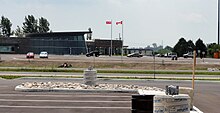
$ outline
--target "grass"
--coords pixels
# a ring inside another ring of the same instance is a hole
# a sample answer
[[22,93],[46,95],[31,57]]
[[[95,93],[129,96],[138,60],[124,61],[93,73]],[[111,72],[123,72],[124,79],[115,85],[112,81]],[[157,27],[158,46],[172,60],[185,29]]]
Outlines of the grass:
[[[189,71],[188,72],[184,71],[159,71],[155,70],[157,71],[149,70],[97,70],[97,73],[115,73],[132,74],[177,74],[175,75],[181,74],[185,74],[190,75],[193,73]],[[62,69],[56,68],[0,68],[0,71],[6,71],[23,72],[61,72],[78,73],[83,73],[83,70],[78,69],[74,69],[68,68],[69,69],[60,68]],[[196,75],[220,75],[220,72],[195,72]]]
[[[187,78],[160,78],[156,77],[158,78],[148,77],[97,77],[100,79],[116,79],[131,80],[151,80],[155,79],[160,80],[191,80],[193,79]],[[11,76],[4,75],[6,76],[0,76],[0,78],[7,79],[14,79],[26,77],[33,78],[46,78],[50,77],[51,79],[51,77],[56,78],[84,78],[81,76],[15,76],[9,75]],[[220,77],[219,79],[194,79],[196,80],[200,80],[207,81],[211,80],[212,81],[220,81]]]
[[27,77],[30,78],[49,78],[47,77],[52,78],[82,78],[82,76],[21,76],[7,75],[1,75],[0,78],[7,79],[15,79]]

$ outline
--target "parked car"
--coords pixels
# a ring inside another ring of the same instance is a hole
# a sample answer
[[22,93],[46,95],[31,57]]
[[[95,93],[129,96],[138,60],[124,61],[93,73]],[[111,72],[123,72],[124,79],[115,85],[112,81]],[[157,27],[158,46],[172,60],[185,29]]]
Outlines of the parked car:
[[163,56],[165,57],[170,58],[173,60],[177,60],[178,58],[177,53],[172,52],[171,53],[167,53]]
[[155,57],[164,57],[164,55],[162,54],[156,54]]
[[170,58],[177,57],[177,54],[173,52],[169,53],[167,53],[163,56],[166,57]]
[[39,58],[48,58],[48,52],[44,51],[42,51],[41,53],[40,51]]
[[86,54],[87,58],[88,57],[95,55],[95,57],[99,57],[100,55],[99,51],[92,51]]
[[29,52],[26,54],[26,58],[34,58],[34,53],[33,52]]
[[127,57],[143,57],[143,55],[139,53],[130,53],[132,54],[128,54]]
[[189,53],[183,54],[184,59],[185,58],[193,58],[193,52],[187,52]]

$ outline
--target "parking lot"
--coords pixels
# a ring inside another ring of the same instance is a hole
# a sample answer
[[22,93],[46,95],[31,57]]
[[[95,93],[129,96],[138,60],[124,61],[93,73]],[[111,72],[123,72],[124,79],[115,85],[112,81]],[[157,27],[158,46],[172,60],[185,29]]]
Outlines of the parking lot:
[[[35,54],[35,59],[33,60],[38,60],[55,61],[72,61],[76,62],[79,61],[86,62],[95,60],[97,62],[104,62],[108,61],[115,62],[119,62],[138,63],[150,63],[154,62],[154,57],[152,56],[144,56],[139,58],[135,57],[129,58],[131,57],[121,56],[115,56],[109,57],[111,56],[106,56],[102,55],[98,57],[92,57],[94,56],[88,57],[87,57],[84,55],[53,55],[49,54],[48,57],[48,59],[41,59],[39,58],[39,54]],[[155,62],[158,63],[162,63],[163,60],[166,63],[178,63],[183,64],[192,63],[193,61],[193,59],[191,58],[187,58],[179,57],[178,60],[172,60],[172,58],[159,57],[155,57]],[[23,61],[27,60],[26,58],[26,54],[1,54],[1,60],[7,60],[5,61],[12,60],[19,60],[17,61],[25,60]],[[203,59],[197,58],[197,64],[220,64],[220,59],[209,58],[205,58]]]
[[[28,82],[39,81],[43,82],[46,81],[54,81],[77,82],[82,82],[82,79],[32,79],[22,78],[24,79],[20,79],[8,80],[0,79],[0,111],[4,113],[19,113],[17,112],[26,113],[37,113],[41,112],[52,113],[85,113],[131,113],[131,95],[133,94],[127,93],[85,93],[63,92],[20,92],[14,90],[15,86],[24,82]],[[197,81],[195,87],[195,94],[194,105],[205,113],[219,113],[218,107],[220,103],[219,100],[220,97],[219,82],[207,82]],[[158,87],[163,88],[167,85],[176,85],[184,87],[190,87],[192,81],[177,81],[145,80],[114,80],[108,79],[110,80],[103,80],[102,83],[117,84],[117,83],[124,84],[131,84],[148,86],[153,87]]]
[[[70,113],[86,113],[84,112],[95,113],[99,112],[102,113],[126,113],[130,112],[131,106],[131,94],[114,94],[116,93],[108,94],[98,93],[94,94],[82,93],[76,93],[54,92],[20,92],[14,91],[14,87],[17,85],[27,81],[52,81],[56,79],[39,79],[41,80],[33,79],[25,79],[6,80],[0,79],[0,110],[5,113],[18,113],[16,112],[29,113],[31,112],[36,113],[42,112],[53,113],[57,113],[61,112]],[[29,59],[26,59],[25,55],[15,55],[1,54],[2,63],[15,62],[25,62],[26,64],[33,64],[37,62],[44,62],[47,64],[51,62],[53,63],[56,62],[70,62],[74,67],[77,62],[84,62],[85,64],[92,63],[102,63],[104,64],[109,63],[113,63],[113,65],[124,63],[132,64],[133,68],[131,69],[145,69],[144,65],[151,65],[149,69],[153,69],[154,60],[152,56],[145,56],[141,58],[132,58],[117,56],[113,56],[87,57],[84,55],[49,55],[49,59],[40,59],[38,55],[35,55],[35,59],[31,59],[30,63],[29,63]],[[195,106],[204,112],[211,113],[218,113],[218,107],[219,103],[218,98],[220,98],[219,83],[218,81],[196,81]],[[122,81],[107,79],[102,82],[112,83],[135,84],[159,87],[163,88],[167,85],[171,84],[176,85],[187,87],[191,87],[191,81],[176,81],[146,80]],[[162,66],[174,66],[175,69],[177,66],[181,66],[185,67],[187,66],[191,67],[193,60],[190,58],[187,59],[183,58],[178,58],[178,60],[172,60],[169,58],[155,57],[155,64],[160,65],[164,62],[166,64]],[[218,59],[207,58],[203,59],[197,58],[197,65],[203,65],[209,67],[219,68],[220,63]],[[66,79],[65,80],[66,81],[78,82],[78,80]],[[143,64],[143,67],[139,67],[139,64]],[[177,69],[172,71],[178,71]],[[118,69],[117,67],[113,69]],[[65,79],[60,79],[62,81]],[[158,68],[155,69],[158,70]]]

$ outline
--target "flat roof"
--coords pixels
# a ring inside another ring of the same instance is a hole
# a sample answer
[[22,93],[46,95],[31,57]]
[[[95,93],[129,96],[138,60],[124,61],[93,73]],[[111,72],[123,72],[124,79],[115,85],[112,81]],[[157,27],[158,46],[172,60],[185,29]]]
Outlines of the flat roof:
[[54,32],[40,33],[29,33],[25,34],[25,37],[49,37],[62,36],[77,35],[82,35],[90,33],[92,33],[92,31],[79,31],[77,32]]

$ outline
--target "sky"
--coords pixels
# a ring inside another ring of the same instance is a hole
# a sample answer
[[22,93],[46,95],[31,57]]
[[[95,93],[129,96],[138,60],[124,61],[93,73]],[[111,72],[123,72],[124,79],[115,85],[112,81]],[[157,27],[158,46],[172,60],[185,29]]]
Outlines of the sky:
[[79,31],[87,31],[90,27],[93,32],[93,38],[100,39],[111,39],[111,26],[104,23],[108,20],[112,20],[112,39],[119,39],[119,33],[122,34],[122,25],[115,25],[116,21],[123,21],[123,33],[124,45],[131,47],[146,47],[155,43],[158,45],[169,46],[173,47],[182,36],[186,41],[191,40],[195,43],[198,38],[202,39],[205,44],[213,43],[217,43],[217,0],[0,0],[0,15],[8,18],[13,23],[12,29],[15,30],[17,26],[22,26],[25,16],[32,15],[36,18],[44,17],[49,21],[51,30],[54,31],[64,32]]

